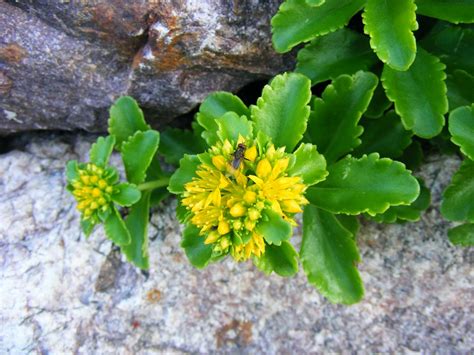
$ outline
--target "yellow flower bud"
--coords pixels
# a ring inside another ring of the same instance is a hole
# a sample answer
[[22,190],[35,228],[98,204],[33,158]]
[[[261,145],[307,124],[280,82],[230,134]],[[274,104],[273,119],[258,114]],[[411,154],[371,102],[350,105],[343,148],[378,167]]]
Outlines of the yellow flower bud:
[[298,203],[294,200],[285,200],[281,202],[280,205],[283,211],[291,213],[298,213],[303,212],[303,211]]
[[99,177],[95,175],[94,175],[90,177],[90,182],[95,184],[96,183],[99,181]]
[[91,193],[93,197],[99,197],[101,196],[101,192],[99,188],[95,188],[91,191],[93,192]]
[[257,150],[256,146],[252,146],[246,150],[244,155],[245,159],[250,160],[248,161],[254,162],[257,156]]
[[113,188],[110,186],[108,186],[105,190],[105,192],[109,194],[113,193]]
[[229,239],[224,237],[225,238],[221,238],[220,242],[220,246],[223,250],[227,249],[230,245],[230,243]]
[[257,194],[255,192],[247,190],[244,194],[243,199],[246,203],[251,204],[255,202],[257,197]]
[[254,208],[250,208],[248,212],[248,217],[249,215],[250,220],[254,221],[259,219],[261,215],[260,216],[260,212],[256,209]]
[[215,167],[221,171],[225,171],[227,167],[227,162],[223,155],[212,156],[212,162]]
[[218,232],[220,235],[224,235],[230,232],[230,227],[227,221],[221,220],[218,225]]
[[255,221],[254,221],[247,219],[245,222],[245,228],[250,231],[252,231],[255,227],[256,224]]
[[206,244],[211,244],[215,242],[220,238],[220,234],[216,231],[211,231],[206,238],[204,242]]
[[98,208],[99,207],[98,203],[94,201],[95,202],[91,202],[90,207],[91,210],[94,210]]
[[98,185],[100,189],[105,189],[108,185],[106,181],[102,179],[100,181],[99,179]]
[[83,184],[87,184],[85,185],[89,184],[90,180],[90,177],[87,175],[82,175],[80,178]]
[[233,223],[233,229],[236,230],[240,230],[242,227],[242,222],[239,220],[235,220]]
[[239,217],[243,216],[246,212],[246,208],[240,203],[236,203],[230,210],[230,214],[234,217]]

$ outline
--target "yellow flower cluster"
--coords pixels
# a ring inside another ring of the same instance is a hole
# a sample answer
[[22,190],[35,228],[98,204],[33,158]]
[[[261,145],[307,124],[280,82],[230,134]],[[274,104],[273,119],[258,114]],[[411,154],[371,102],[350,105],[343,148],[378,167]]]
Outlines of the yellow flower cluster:
[[110,172],[89,162],[84,168],[78,168],[79,178],[71,183],[73,195],[77,201],[77,208],[83,215],[85,220],[95,216],[99,211],[105,212],[110,208],[111,194],[115,191],[110,180]]
[[212,147],[209,151],[210,159],[198,167],[195,178],[185,185],[185,192],[181,203],[191,212],[191,222],[200,229],[200,234],[204,236],[206,244],[213,244],[213,251],[218,254],[230,253],[236,261],[246,260],[253,255],[260,257],[265,251],[265,242],[263,237],[258,231],[258,224],[262,219],[265,209],[271,209],[294,225],[293,214],[303,211],[301,206],[308,203],[304,196],[306,188],[299,176],[290,177],[287,173],[291,154],[284,153],[284,148],[275,149],[274,145],[269,144],[265,147],[258,147],[256,143],[240,137],[235,146],[227,140]]

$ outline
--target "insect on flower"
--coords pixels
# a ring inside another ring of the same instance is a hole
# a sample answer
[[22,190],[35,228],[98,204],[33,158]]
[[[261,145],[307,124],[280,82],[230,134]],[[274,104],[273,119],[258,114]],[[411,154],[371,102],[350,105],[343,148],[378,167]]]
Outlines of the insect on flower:
[[235,151],[232,155],[233,155],[232,166],[234,169],[238,169],[243,159],[245,159],[245,152],[247,148],[245,144],[241,143],[239,143],[236,150]]

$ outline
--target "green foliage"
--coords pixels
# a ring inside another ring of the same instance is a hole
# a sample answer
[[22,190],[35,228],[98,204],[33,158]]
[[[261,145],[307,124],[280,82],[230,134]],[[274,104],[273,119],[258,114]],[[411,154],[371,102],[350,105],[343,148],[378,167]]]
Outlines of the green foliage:
[[358,302],[364,296],[364,288],[356,266],[360,259],[357,247],[354,241],[354,237],[338,220],[333,214],[324,211],[309,204],[304,210],[303,219],[303,238],[300,253],[301,261],[309,282],[313,285],[329,300],[334,303],[352,304]]
[[282,242],[287,240],[291,237],[292,231],[291,225],[286,221],[277,213],[270,209],[264,210],[263,221],[257,226],[257,232],[264,237],[265,241],[269,244],[280,246]]
[[451,140],[452,142],[460,147],[460,149],[469,159],[474,160],[474,103],[470,106],[460,107],[451,112],[449,118],[449,131],[452,135]]
[[160,139],[159,152],[164,156],[167,163],[175,165],[179,165],[179,160],[186,154],[191,155],[199,153],[205,150],[205,141],[193,131],[174,128],[166,128],[160,135]]
[[131,240],[131,235],[117,209],[114,208],[108,218],[106,219],[104,224],[106,233],[108,238],[113,241],[116,245],[120,246],[124,246],[130,244]]
[[417,13],[455,23],[474,23],[474,3],[470,0],[458,0],[454,1],[450,0],[417,0]]
[[306,185],[313,185],[325,179],[328,173],[326,169],[326,161],[323,155],[318,152],[316,146],[311,144],[306,144],[302,143],[294,153],[295,158],[293,164],[288,171],[290,176],[301,176],[301,177]]
[[199,158],[195,155],[185,155],[180,161],[180,165],[179,167],[172,176],[169,183],[168,189],[171,193],[176,194],[180,194],[184,192],[184,185],[188,182],[190,182],[195,175],[195,172],[200,162]]
[[135,185],[130,184],[126,183],[122,183],[116,186],[116,193],[112,197],[114,202],[121,206],[130,206],[137,202],[141,197],[141,192],[137,189]]
[[109,158],[113,150],[116,141],[115,136],[108,136],[106,137],[99,137],[96,142],[92,146],[90,150],[90,161],[95,164],[99,166],[107,166]]
[[374,74],[366,72],[359,72],[352,76],[343,75],[334,80],[332,84],[328,85],[324,91],[321,98],[314,98],[312,106],[313,110],[309,119],[308,128],[306,135],[309,141],[317,145],[320,151],[325,157],[329,165],[351,151],[361,143],[359,137],[364,129],[358,124],[363,113],[367,108],[377,84],[377,78]]
[[204,238],[201,236],[199,236],[199,231],[194,225],[188,224],[185,228],[183,234],[183,239],[181,245],[184,249],[186,254],[192,265],[198,268],[204,268],[209,262],[211,258],[212,252],[212,247],[208,244],[204,244]]
[[295,275],[298,271],[298,255],[291,244],[287,241],[283,241],[280,246],[272,245],[267,245],[264,255],[256,261],[256,265],[267,274],[274,272],[283,277],[290,277]]
[[244,116],[240,116],[233,112],[228,112],[216,120],[217,125],[218,127],[217,131],[217,135],[222,142],[227,139],[232,142],[237,142],[240,135],[244,137],[252,136],[253,127],[251,122]]
[[[444,71],[445,65],[436,57],[420,49],[412,66],[406,71],[402,72],[394,70],[387,66],[384,69],[382,76],[382,81],[387,94],[388,98],[395,103],[395,110],[399,114],[406,129],[411,129],[417,135],[424,138],[430,138],[435,136],[440,133],[445,121],[443,116],[448,110],[447,91],[445,81],[446,75]],[[423,78],[431,78],[427,81]]]
[[387,158],[380,158],[376,152],[358,159],[349,156],[328,167],[329,175],[324,181],[307,190],[307,199],[316,206],[333,213],[358,214],[366,212],[373,215],[385,212],[390,206],[407,205],[411,203],[419,196],[419,185],[417,181],[405,168],[403,164]]
[[474,246],[474,223],[467,223],[453,228],[448,231],[448,237],[452,244],[467,247]]
[[333,33],[315,39],[298,52],[297,62],[295,71],[303,74],[310,78],[313,85],[330,79],[334,79],[343,74],[353,74],[360,70],[367,70],[376,63],[377,59],[370,48],[368,39],[364,36],[347,28],[343,28]]
[[448,94],[449,110],[451,111],[461,106],[470,105],[474,100],[474,76],[470,74],[463,70],[455,70],[452,74],[448,74],[447,77],[446,83],[448,91],[447,96]]
[[474,162],[466,158],[463,162],[459,170],[454,175],[450,184],[444,192],[443,199],[441,206],[441,212],[446,219],[453,221],[465,221],[474,222]]
[[286,150],[291,152],[302,137],[306,129],[307,121],[310,111],[308,104],[311,98],[310,87],[310,82],[304,75],[291,73],[289,74],[285,73],[277,76],[271,81],[270,85],[266,85],[263,90],[262,95],[257,101],[257,104],[251,107],[251,117],[257,131],[261,131],[271,138],[273,142],[278,146],[286,147]]

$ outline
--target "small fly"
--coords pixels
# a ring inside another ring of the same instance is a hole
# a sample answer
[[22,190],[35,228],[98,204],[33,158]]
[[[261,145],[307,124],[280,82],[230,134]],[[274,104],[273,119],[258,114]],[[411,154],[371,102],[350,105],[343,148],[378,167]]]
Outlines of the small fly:
[[244,158],[245,152],[247,148],[243,143],[239,143],[236,150],[235,151],[232,155],[233,155],[232,166],[234,169],[238,169],[241,163]]

